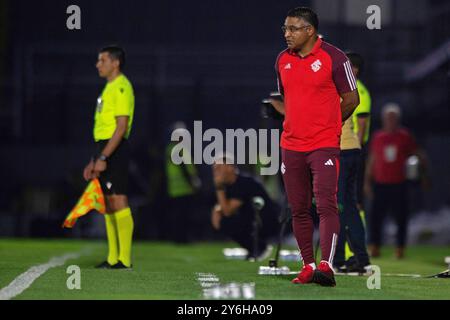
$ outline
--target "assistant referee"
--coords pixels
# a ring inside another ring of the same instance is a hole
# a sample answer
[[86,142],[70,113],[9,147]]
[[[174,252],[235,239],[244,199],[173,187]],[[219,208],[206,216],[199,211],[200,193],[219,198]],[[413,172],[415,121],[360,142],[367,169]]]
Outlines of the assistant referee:
[[131,268],[131,249],[134,224],[127,197],[128,181],[128,166],[130,154],[128,142],[133,122],[134,104],[134,94],[132,84],[122,72],[125,65],[125,53],[123,49],[117,46],[109,46],[100,50],[96,66],[100,77],[106,79],[107,83],[97,101],[93,134],[96,145],[96,154],[84,169],[83,176],[87,180],[99,178],[106,201],[106,210],[105,219],[109,250],[107,260],[95,267],[99,268],[124,269]]

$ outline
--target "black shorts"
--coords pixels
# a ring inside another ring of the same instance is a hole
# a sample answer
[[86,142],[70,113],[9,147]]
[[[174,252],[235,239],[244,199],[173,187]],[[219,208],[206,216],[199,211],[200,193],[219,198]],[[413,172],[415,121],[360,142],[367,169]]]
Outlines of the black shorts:
[[[100,174],[99,180],[104,194],[107,195],[127,195],[128,189],[128,170],[130,158],[130,152],[128,140],[123,139],[120,144],[110,157],[107,160],[107,169]],[[101,140],[96,143],[97,156],[101,153],[109,140]]]

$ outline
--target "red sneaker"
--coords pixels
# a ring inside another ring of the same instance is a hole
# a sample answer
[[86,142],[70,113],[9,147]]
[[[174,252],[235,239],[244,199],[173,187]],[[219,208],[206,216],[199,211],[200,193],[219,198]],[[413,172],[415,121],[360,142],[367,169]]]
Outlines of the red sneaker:
[[334,276],[334,272],[327,262],[323,261],[319,264],[319,265],[315,271],[314,278],[314,282],[322,286],[330,286],[334,287],[336,284]]
[[312,267],[311,266],[307,264],[308,265],[304,265],[302,269],[299,273],[297,277],[292,280],[292,283],[297,284],[305,284],[313,282],[314,275],[314,271]]

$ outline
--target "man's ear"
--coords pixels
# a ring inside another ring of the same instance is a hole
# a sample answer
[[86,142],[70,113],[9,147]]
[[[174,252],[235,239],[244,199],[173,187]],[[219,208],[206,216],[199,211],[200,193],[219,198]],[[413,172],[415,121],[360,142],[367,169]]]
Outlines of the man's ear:
[[114,59],[113,62],[113,66],[116,68],[120,69],[120,61],[118,59]]

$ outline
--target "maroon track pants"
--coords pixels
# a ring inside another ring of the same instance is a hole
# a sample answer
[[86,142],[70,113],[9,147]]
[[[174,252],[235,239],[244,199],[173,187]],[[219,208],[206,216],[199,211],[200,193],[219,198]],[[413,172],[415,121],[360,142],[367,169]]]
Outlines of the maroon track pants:
[[337,192],[339,168],[339,158],[340,150],[336,148],[323,148],[308,152],[299,152],[282,149],[282,164],[281,169],[289,203],[291,208],[292,216],[293,231],[297,241],[303,259],[303,263],[307,264],[315,262],[313,252],[313,235],[314,229],[313,220],[310,211],[312,204],[312,195],[314,194],[320,222],[319,228],[320,232],[320,246],[322,254],[322,260],[328,261],[332,265],[339,232],[340,228],[339,221],[337,201]]

